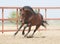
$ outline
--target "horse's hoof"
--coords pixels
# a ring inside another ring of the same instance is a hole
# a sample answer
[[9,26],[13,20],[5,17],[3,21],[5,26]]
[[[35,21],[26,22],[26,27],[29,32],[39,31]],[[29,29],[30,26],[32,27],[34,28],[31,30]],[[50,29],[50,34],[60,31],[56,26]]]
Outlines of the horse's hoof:
[[14,34],[14,35],[15,36],[17,33]]
[[27,36],[27,38],[33,38],[33,36]]
[[26,34],[24,33],[23,31],[22,35]]

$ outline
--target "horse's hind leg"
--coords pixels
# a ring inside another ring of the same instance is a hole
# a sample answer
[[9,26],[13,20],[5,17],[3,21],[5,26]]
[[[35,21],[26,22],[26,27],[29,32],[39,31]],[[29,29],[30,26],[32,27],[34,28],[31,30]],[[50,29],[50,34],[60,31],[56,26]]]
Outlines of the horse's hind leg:
[[36,25],[36,29],[34,31],[32,35],[33,37],[34,34],[40,26],[41,25]]

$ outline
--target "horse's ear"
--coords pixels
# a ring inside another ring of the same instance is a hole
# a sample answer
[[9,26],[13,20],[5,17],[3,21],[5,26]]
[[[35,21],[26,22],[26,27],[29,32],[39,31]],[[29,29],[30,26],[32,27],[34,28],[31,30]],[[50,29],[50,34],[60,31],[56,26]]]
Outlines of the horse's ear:
[[20,11],[24,10],[24,8],[21,8]]

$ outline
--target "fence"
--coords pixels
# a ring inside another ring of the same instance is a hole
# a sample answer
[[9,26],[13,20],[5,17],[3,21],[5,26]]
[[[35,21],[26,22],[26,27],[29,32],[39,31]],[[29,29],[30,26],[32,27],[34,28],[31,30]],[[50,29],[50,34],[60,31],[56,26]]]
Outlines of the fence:
[[[6,32],[12,31],[10,32],[15,31],[17,30],[4,30],[4,21],[9,20],[14,20],[16,19],[16,29],[18,29],[18,18],[17,20],[18,16],[18,10],[22,7],[0,7],[0,8],[2,12],[2,18],[0,18],[0,21],[2,21],[2,30],[0,30],[0,32],[3,32],[1,33]],[[16,9],[16,18],[15,19],[14,18],[12,19],[5,19],[4,16],[4,9]],[[40,9],[44,9],[45,10],[44,19],[47,20],[60,20],[60,18],[47,18],[47,10],[50,9],[60,9],[60,7],[33,7],[34,9],[38,9],[38,12],[40,12]]]

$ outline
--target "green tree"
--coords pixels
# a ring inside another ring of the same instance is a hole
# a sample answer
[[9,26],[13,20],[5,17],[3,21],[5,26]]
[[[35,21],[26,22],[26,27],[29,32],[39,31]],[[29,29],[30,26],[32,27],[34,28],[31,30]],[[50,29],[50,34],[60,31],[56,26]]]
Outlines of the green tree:
[[9,14],[11,15],[7,18],[12,19],[14,20],[10,20],[10,22],[16,24],[17,20],[18,20],[19,25],[20,23],[19,19],[20,15],[18,11],[18,15],[16,15],[16,11],[13,11]]
[[9,17],[10,18],[16,18],[16,12],[15,11],[11,12],[11,13]]

